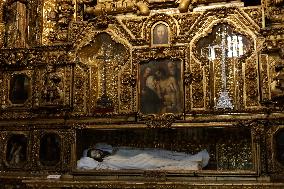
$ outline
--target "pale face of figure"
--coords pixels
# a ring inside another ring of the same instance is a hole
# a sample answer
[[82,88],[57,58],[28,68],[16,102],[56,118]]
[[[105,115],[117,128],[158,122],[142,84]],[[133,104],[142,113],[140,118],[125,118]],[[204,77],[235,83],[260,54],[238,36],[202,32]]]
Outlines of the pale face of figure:
[[168,66],[168,70],[170,75],[173,76],[176,74],[176,68],[174,63],[173,62],[169,62],[167,66]]
[[145,70],[144,75],[144,77],[148,77],[151,73],[151,68],[147,67]]
[[166,29],[164,25],[158,25],[157,28],[157,38],[159,39],[163,39],[165,35],[165,31]]
[[99,150],[92,150],[90,155],[91,155],[92,158],[101,158],[101,154]]

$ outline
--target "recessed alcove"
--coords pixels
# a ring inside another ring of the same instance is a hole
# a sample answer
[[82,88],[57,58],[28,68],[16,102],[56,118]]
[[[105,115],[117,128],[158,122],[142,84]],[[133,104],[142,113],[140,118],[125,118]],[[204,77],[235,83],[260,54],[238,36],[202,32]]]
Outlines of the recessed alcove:
[[[197,154],[203,150],[207,151],[210,157],[209,163],[204,168],[203,166],[202,171],[214,170],[227,171],[238,170],[249,171],[253,171],[254,165],[254,160],[253,148],[250,129],[244,129],[229,127],[216,127],[202,128],[195,127],[191,128],[181,128],[159,129],[151,129],[147,128],[139,129],[138,128],[134,129],[86,129],[82,130],[77,133],[77,142],[76,146],[77,154],[77,161],[83,156],[87,156],[87,150],[85,149],[97,148],[98,144],[104,144],[111,145],[113,149],[124,147],[137,150],[161,149],[173,152],[180,152],[188,154]],[[179,171],[181,170],[169,170],[171,171]],[[238,136],[242,136],[241,140]],[[111,152],[115,154],[117,152]],[[84,171],[81,168],[80,171]],[[99,170],[95,168],[94,170]]]

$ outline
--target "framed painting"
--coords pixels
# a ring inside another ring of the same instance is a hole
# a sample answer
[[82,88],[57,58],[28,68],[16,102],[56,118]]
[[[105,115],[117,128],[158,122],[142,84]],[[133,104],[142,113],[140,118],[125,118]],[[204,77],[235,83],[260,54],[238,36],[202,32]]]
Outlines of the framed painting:
[[152,28],[152,45],[165,45],[169,44],[169,27],[166,23],[162,22],[159,22],[155,24]]
[[175,113],[182,113],[183,107],[183,93],[181,61],[179,60],[163,59],[158,60],[154,60],[140,65],[140,75],[139,79],[140,93],[139,95],[140,99],[140,112],[144,114],[152,114]]

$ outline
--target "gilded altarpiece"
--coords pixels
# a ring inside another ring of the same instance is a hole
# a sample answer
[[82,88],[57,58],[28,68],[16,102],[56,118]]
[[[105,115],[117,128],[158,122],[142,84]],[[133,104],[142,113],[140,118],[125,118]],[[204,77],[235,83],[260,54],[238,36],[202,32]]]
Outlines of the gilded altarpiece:
[[[13,174],[19,174],[16,180],[21,183],[5,185],[17,187],[23,185],[29,188],[51,187],[104,188],[185,188],[243,188],[244,184],[248,188],[282,188],[284,183],[269,182],[274,178],[280,179],[283,174],[283,131],[282,98],[284,93],[283,76],[283,50],[277,46],[282,44],[282,30],[267,28],[266,21],[281,23],[281,13],[283,6],[280,1],[263,2],[260,6],[244,7],[242,2],[198,1],[145,1],[141,2],[121,1],[64,1],[46,0],[19,4],[26,5],[28,25],[21,25],[28,28],[26,36],[20,36],[22,49],[6,48],[4,40],[10,40],[1,34],[1,43],[5,46],[0,52],[0,85],[1,114],[0,153],[2,177],[10,183],[14,178]],[[77,161],[81,159],[85,150],[101,142],[105,142],[114,146],[128,146],[134,148],[154,148],[189,153],[196,153],[203,149],[207,150],[210,157],[209,165],[197,170],[81,170],[77,165]],[[151,88],[151,83],[161,110],[151,111],[142,110],[144,102],[142,98],[144,84]],[[12,95],[18,79],[25,96],[20,98]],[[143,81],[143,75],[148,66],[156,72]],[[171,73],[170,66],[175,65],[176,74]],[[163,35],[162,42],[158,42],[159,35]],[[49,179],[57,175],[62,177],[59,179]],[[277,10],[281,10],[277,16],[273,15]],[[159,31],[158,26],[162,26],[164,31]],[[17,5],[23,1],[15,1]],[[3,22],[0,18],[0,27]],[[164,71],[166,76],[162,77]]]

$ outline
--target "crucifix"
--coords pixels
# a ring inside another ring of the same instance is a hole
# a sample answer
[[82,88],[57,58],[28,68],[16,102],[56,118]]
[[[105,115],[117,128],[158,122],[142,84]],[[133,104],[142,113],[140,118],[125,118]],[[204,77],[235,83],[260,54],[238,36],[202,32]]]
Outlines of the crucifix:
[[113,107],[113,103],[111,99],[108,97],[107,92],[107,81],[106,70],[108,65],[113,58],[113,56],[112,47],[110,43],[108,44],[103,43],[101,46],[101,48],[98,53],[97,59],[100,60],[101,64],[101,71],[102,69],[100,76],[101,74],[102,90],[102,94],[100,98],[98,99],[97,103],[97,107],[100,108],[111,108]]
[[221,30],[221,69],[221,74],[222,90],[219,94],[219,97],[216,105],[215,108],[220,109],[225,109],[230,108],[228,109],[233,109],[233,105],[229,96],[227,89],[227,82],[226,69],[226,65],[227,47],[226,43],[227,35],[227,31],[225,27],[222,27]]

